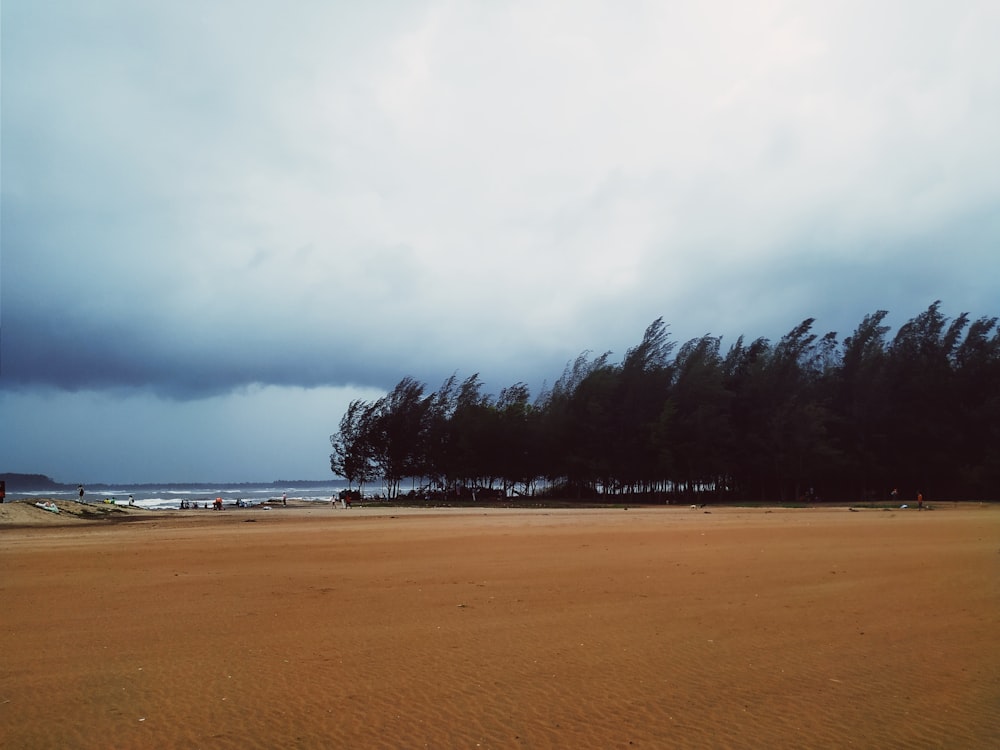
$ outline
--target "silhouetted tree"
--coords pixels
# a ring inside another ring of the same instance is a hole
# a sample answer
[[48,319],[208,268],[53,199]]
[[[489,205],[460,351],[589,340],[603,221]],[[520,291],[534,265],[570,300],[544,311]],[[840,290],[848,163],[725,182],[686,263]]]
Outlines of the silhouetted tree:
[[952,364],[961,332],[967,323],[967,315],[963,314],[950,325],[939,309],[940,302],[935,302],[926,310],[900,327],[888,351],[887,372],[890,407],[889,435],[895,476],[903,476],[909,495],[919,490],[928,496],[939,495],[955,478],[960,460],[954,447],[960,443],[960,429],[957,422],[959,407]]
[[648,326],[639,345],[627,351],[617,375],[617,383],[612,394],[613,434],[614,441],[609,447],[612,458],[613,485],[632,493],[647,492],[659,487],[666,478],[660,472],[662,451],[661,436],[661,415],[670,396],[673,367],[670,357],[674,347],[663,319],[659,318]]
[[420,478],[438,489],[501,485],[505,494],[519,487],[527,494],[540,476],[572,496],[659,491],[711,492],[758,500],[801,498],[814,486],[821,496],[860,499],[885,496],[897,483],[905,493],[982,497],[1000,485],[1000,329],[994,316],[971,321],[966,312],[949,322],[937,302],[901,327],[888,345],[884,310],[869,314],[841,345],[834,333],[814,334],[812,317],[804,320],[773,345],[762,337],[747,344],[741,335],[723,356],[720,339],[707,335],[683,344],[675,358],[666,325],[658,318],[617,365],[607,353],[593,358],[585,351],[533,403],[524,382],[504,388],[496,399],[485,393],[478,373],[460,382],[452,374],[434,394],[425,394],[423,385],[408,376],[380,400],[351,402],[332,440],[331,470],[360,486],[381,473],[393,497],[404,477]]
[[837,443],[843,455],[843,469],[837,489],[846,496],[861,500],[886,497],[893,480],[889,468],[893,461],[888,440],[890,407],[886,369],[887,361],[885,335],[890,329],[882,323],[888,311],[880,310],[866,316],[854,333],[843,341],[840,366],[833,378],[833,401],[837,419],[834,429]]
[[424,385],[409,377],[405,377],[389,394],[376,402],[371,424],[374,461],[380,470],[390,499],[398,496],[401,482],[404,478],[421,476],[425,470],[425,455],[422,451],[425,441],[427,419],[432,401],[424,396]]
[[497,471],[504,484],[503,491],[506,496],[518,483],[522,486],[524,494],[529,494],[536,479],[542,475],[544,468],[538,459],[538,422],[534,408],[530,401],[530,391],[526,384],[520,382],[501,390],[494,407],[498,416],[496,448]]
[[591,446],[596,440],[594,434],[600,431],[588,417],[600,408],[585,403],[587,398],[581,388],[582,383],[594,373],[608,368],[609,352],[590,360],[590,351],[580,354],[572,364],[566,366],[562,375],[540,401],[542,410],[541,451],[545,461],[546,477],[551,483],[564,486],[578,496],[595,492],[594,476],[601,471],[589,465]]
[[491,398],[483,393],[483,385],[478,373],[464,380],[458,389],[450,427],[451,467],[449,474],[454,485],[473,487],[485,484],[490,485],[496,475],[494,455],[497,417]]
[[726,389],[732,394],[731,421],[734,432],[733,450],[730,457],[731,487],[738,495],[747,498],[765,500],[767,491],[766,480],[771,458],[765,427],[770,416],[770,396],[764,389],[764,372],[771,350],[767,339],[759,338],[745,346],[742,335],[730,348],[723,362],[724,382]]
[[330,457],[332,471],[348,480],[350,490],[356,483],[360,489],[376,477],[375,448],[372,442],[375,406],[358,399],[350,402],[347,410],[340,421],[339,431],[330,437],[333,452]]
[[674,362],[675,378],[666,408],[661,411],[667,437],[661,451],[668,450],[674,469],[672,475],[676,484],[689,491],[696,487],[714,487],[718,493],[725,487],[732,470],[731,464],[734,446],[734,434],[731,419],[733,393],[725,385],[720,338],[706,336],[688,342],[681,347]]
[[964,340],[955,352],[954,361],[960,443],[956,446],[958,454],[957,468],[964,494],[973,499],[995,496],[1000,483],[1000,384],[1000,330],[997,317],[981,317],[970,324]]

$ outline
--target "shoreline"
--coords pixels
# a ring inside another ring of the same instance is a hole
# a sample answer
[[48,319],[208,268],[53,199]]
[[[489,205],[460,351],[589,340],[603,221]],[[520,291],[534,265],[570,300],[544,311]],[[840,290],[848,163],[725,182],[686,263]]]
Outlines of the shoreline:
[[[462,513],[476,514],[503,511],[517,512],[592,511],[622,510],[637,512],[653,510],[680,513],[733,513],[813,511],[850,512],[930,512],[1000,508],[1000,504],[981,501],[945,501],[925,504],[923,511],[904,503],[901,507],[886,503],[738,504],[659,505],[622,502],[570,502],[555,500],[530,499],[461,504],[412,503],[388,501],[366,501],[354,504],[351,508],[331,507],[330,501],[288,497],[286,506],[277,498],[242,507],[227,504],[219,511],[207,506],[183,509],[158,507],[148,508],[122,503],[84,502],[39,496],[29,499],[8,500],[0,505],[0,529],[63,526],[135,522],[171,519],[205,519],[209,516],[274,512],[328,516],[331,512],[358,515]],[[56,506],[59,512],[43,509],[40,505]]]

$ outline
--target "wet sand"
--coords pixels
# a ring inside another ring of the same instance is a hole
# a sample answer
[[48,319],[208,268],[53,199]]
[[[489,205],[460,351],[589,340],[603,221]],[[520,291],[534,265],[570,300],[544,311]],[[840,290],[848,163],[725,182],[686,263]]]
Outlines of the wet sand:
[[128,511],[128,522],[87,521],[24,511],[0,517],[0,746],[15,748],[478,748],[994,748],[1000,739],[1000,507],[947,507],[928,512],[909,510],[670,508],[574,510],[334,510],[328,507],[162,513]]

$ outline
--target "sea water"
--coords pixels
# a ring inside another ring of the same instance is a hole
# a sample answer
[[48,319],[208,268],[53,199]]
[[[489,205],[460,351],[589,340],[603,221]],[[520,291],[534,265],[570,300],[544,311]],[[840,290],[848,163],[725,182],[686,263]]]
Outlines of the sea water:
[[[302,483],[286,486],[280,484],[258,485],[251,484],[151,485],[103,485],[85,486],[84,502],[96,504],[107,501],[120,505],[128,505],[131,494],[135,506],[150,509],[178,509],[184,500],[192,507],[210,507],[215,498],[222,498],[224,507],[234,507],[240,502],[249,506],[281,500],[283,492],[290,499],[317,502],[329,502],[332,496],[348,488],[346,481],[332,480],[330,482]],[[76,489],[48,490],[7,493],[6,501],[43,498],[70,500],[78,500],[78,493]]]

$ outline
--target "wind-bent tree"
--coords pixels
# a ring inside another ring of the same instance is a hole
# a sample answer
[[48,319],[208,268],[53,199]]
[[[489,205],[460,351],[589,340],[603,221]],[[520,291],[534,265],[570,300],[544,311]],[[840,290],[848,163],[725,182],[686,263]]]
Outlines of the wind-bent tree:
[[741,335],[730,348],[723,362],[724,382],[726,388],[732,395],[730,418],[735,437],[730,463],[732,475],[731,487],[736,495],[752,499],[766,499],[766,478],[771,457],[764,427],[770,415],[770,407],[762,383],[767,360],[770,354],[770,345],[766,338],[758,338],[747,346]]
[[627,351],[619,371],[617,388],[614,394],[615,442],[612,449],[615,484],[630,493],[647,492],[659,488],[665,478],[658,470],[658,459],[663,448],[655,441],[659,433],[660,418],[670,395],[674,369],[669,357],[674,347],[663,319],[659,318],[648,326],[639,345]]
[[844,339],[839,368],[832,377],[833,407],[837,417],[833,430],[843,460],[837,489],[846,495],[860,498],[887,497],[892,481],[888,468],[891,462],[889,439],[890,405],[886,368],[886,335],[890,328],[882,323],[888,311],[880,310],[866,316],[852,335]]
[[503,483],[503,493],[507,496],[519,483],[523,489],[523,494],[530,494],[536,480],[545,471],[538,459],[538,444],[536,411],[530,401],[530,391],[526,384],[520,382],[501,390],[494,407],[497,415],[496,468]]
[[961,437],[956,447],[958,479],[972,492],[983,498],[1000,486],[1000,380],[1000,329],[997,317],[981,317],[970,324],[964,340],[954,353],[957,422],[960,426]]
[[668,454],[672,465],[670,474],[688,493],[699,487],[714,487],[717,493],[729,484],[732,471],[734,436],[731,419],[733,394],[725,385],[720,338],[706,336],[688,342],[681,347],[674,362],[675,377],[667,404],[662,412],[664,456]]
[[455,411],[457,399],[457,375],[452,374],[444,382],[430,400],[426,421],[424,444],[426,453],[421,473],[428,486],[437,490],[442,490],[452,486],[454,474],[452,461],[453,451],[453,438],[451,430],[451,421]]
[[959,406],[952,362],[957,349],[961,333],[969,317],[964,314],[950,324],[939,309],[940,302],[935,302],[927,310],[901,326],[888,350],[887,374],[892,417],[889,427],[889,437],[895,459],[891,465],[895,475],[908,478],[910,491],[921,491],[925,494],[938,494],[950,481],[955,472],[957,456],[953,448],[959,444],[961,430],[957,422]]
[[594,492],[586,447],[593,439],[588,432],[592,424],[586,420],[585,406],[581,406],[578,391],[581,383],[593,373],[607,367],[610,352],[590,360],[590,351],[580,354],[572,364],[566,366],[563,373],[550,390],[540,396],[537,403],[541,411],[539,448],[545,469],[544,476],[551,484],[561,486],[578,496]]
[[375,448],[372,442],[375,407],[359,399],[350,402],[347,410],[341,419],[339,431],[330,437],[333,452],[330,456],[332,472],[348,480],[349,489],[353,489],[355,483],[361,491],[365,484],[376,478]]
[[824,472],[823,465],[837,459],[836,451],[829,439],[827,425],[832,419],[824,397],[823,383],[836,344],[835,333],[818,339],[811,331],[814,319],[807,319],[781,339],[773,351],[768,370],[771,416],[766,426],[773,456],[778,494],[781,499],[796,499],[813,494],[814,485]]
[[762,501],[825,497],[858,500],[886,497],[894,485],[911,498],[919,489],[927,496],[982,497],[1000,485],[1000,328],[995,317],[946,319],[937,303],[901,326],[889,344],[885,310],[869,314],[841,345],[834,333],[816,335],[812,318],[805,319],[774,344],[762,337],[747,344],[742,336],[723,354],[720,339],[707,335],[684,344],[676,355],[662,318],[648,326],[641,342],[614,364],[608,352],[592,359],[588,351],[566,366],[562,376],[533,402],[524,382],[502,389],[497,399],[486,393],[478,373],[460,382],[454,374],[432,395],[413,378],[404,378],[389,394],[371,403],[352,401],[332,439],[331,470],[360,486],[381,474],[392,497],[405,477],[420,479],[422,486],[445,490],[501,485],[502,492],[531,492],[540,477],[556,491],[580,498],[604,494],[689,493],[702,497],[730,497]]
[[398,497],[401,482],[404,478],[422,476],[425,469],[424,441],[432,399],[424,397],[424,385],[409,377],[405,377],[389,394],[378,401],[372,425],[375,462],[381,472],[389,498]]
[[494,460],[496,425],[496,414],[490,397],[483,394],[483,384],[477,373],[464,380],[458,389],[450,425],[450,441],[451,455],[448,461],[449,469],[448,474],[454,487],[474,487],[484,485],[490,486],[496,475]]

